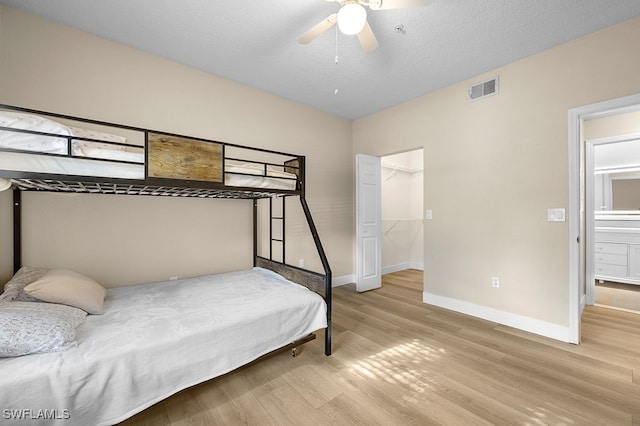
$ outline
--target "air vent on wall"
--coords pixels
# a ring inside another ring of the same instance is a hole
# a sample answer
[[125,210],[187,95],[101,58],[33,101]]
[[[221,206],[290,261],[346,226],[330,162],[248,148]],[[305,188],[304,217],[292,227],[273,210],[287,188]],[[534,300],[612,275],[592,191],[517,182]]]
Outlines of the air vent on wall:
[[481,83],[476,85],[472,86],[468,89],[468,93],[471,100],[474,100],[491,95],[494,95],[498,93],[499,85],[499,76],[492,79]]

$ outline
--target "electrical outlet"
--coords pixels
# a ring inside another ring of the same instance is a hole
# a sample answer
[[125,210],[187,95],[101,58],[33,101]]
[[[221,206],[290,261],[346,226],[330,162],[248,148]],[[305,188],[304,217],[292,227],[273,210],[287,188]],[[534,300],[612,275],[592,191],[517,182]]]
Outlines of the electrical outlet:
[[305,264],[305,263],[304,259],[299,259],[299,266],[300,268],[304,268]]
[[492,277],[492,287],[497,288],[501,287],[500,286],[499,277]]
[[176,280],[179,278],[176,276],[171,276],[169,279],[171,281]]

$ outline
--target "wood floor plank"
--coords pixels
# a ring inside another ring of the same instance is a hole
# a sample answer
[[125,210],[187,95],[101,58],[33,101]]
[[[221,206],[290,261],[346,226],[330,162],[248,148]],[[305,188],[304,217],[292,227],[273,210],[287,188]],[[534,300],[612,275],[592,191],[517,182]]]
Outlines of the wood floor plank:
[[296,423],[312,425],[322,425],[324,422],[324,416],[304,399],[291,385],[285,384],[264,395],[259,398],[260,406],[274,418],[278,425],[296,424]]
[[322,330],[317,339],[304,345],[300,355],[295,358],[283,353],[174,395],[126,421],[125,425],[241,424],[250,425],[427,425],[434,424],[457,425],[532,425],[549,424],[582,425],[596,424],[640,426],[640,315],[598,307],[586,306],[582,322],[582,345],[572,345],[425,304],[422,300],[423,279],[421,271],[407,270],[383,276],[383,288],[362,293],[356,292],[354,284],[334,288],[333,331],[333,356],[324,357]]
[[311,406],[317,409],[328,402],[340,395],[342,391],[338,385],[328,379],[323,375],[314,366],[310,365],[296,368],[287,373],[287,381],[291,384],[292,388],[298,392]]
[[560,348],[529,344],[525,339],[506,338],[494,333],[481,333],[465,330],[459,334],[469,341],[486,343],[500,348],[503,352],[535,364],[543,364],[554,370],[558,374],[573,374],[585,377],[595,376],[595,380],[607,386],[609,379],[623,383],[631,381],[632,370],[620,367],[607,361],[603,361],[579,354],[568,353]]

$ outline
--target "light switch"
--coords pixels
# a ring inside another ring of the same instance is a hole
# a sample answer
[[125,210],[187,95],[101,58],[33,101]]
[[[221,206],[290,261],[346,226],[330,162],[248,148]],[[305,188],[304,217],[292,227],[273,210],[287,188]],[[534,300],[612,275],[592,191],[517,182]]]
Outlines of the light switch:
[[548,210],[547,221],[550,222],[564,222],[565,220],[565,209],[563,208],[549,208]]
[[428,220],[432,220],[432,210],[426,210],[425,218]]

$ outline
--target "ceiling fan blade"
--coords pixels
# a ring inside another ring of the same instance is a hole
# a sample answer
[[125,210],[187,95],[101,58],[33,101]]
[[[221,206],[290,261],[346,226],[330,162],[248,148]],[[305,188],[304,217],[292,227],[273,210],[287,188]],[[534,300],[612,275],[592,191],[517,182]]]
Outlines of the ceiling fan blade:
[[376,49],[379,45],[375,36],[368,22],[365,22],[365,26],[357,35],[357,37],[363,50],[368,53]]
[[299,43],[303,44],[307,44],[329,29],[336,24],[337,20],[337,14],[333,13],[335,14],[330,15],[303,34],[297,39]]
[[397,9],[402,9],[407,8],[424,6],[429,3],[429,0],[369,0],[368,5],[372,10]]

